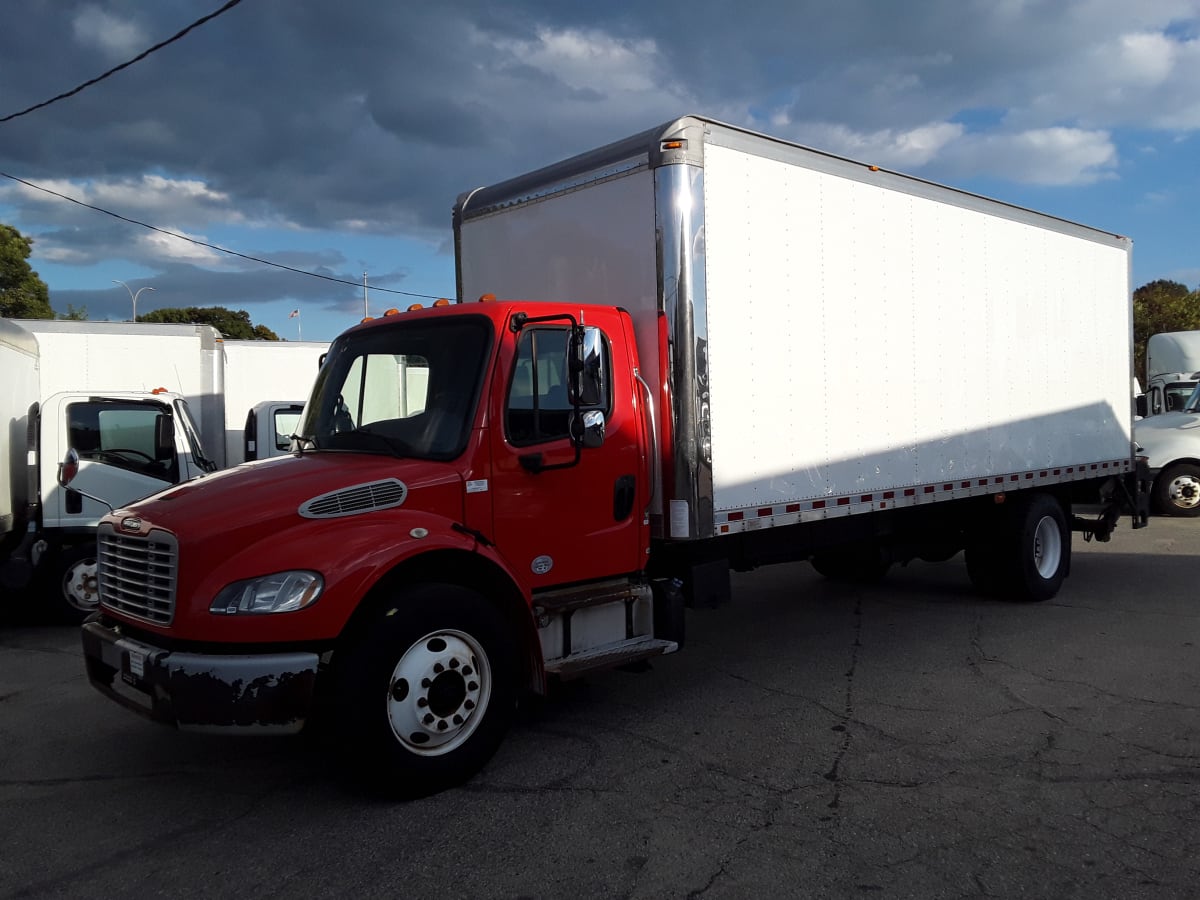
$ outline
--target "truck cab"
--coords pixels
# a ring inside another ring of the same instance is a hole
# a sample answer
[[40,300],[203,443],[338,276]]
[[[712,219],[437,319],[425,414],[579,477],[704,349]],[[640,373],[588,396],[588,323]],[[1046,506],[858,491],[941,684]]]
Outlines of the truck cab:
[[653,457],[629,314],[611,307],[577,307],[504,301],[413,311],[362,324],[337,338],[315,383],[290,455],[247,463],[116,510],[99,524],[99,614],[84,626],[89,675],[99,690],[141,713],[182,728],[227,727],[287,733],[299,730],[326,700],[377,779],[402,791],[444,785],[468,776],[491,751],[509,722],[519,687],[541,691],[547,674],[569,675],[673,651],[678,645],[655,620],[653,590],[646,575]]
[[293,439],[304,409],[303,401],[278,401],[270,400],[257,403],[248,411],[243,430],[242,461],[250,461],[284,455],[291,452]]
[[1139,420],[1134,423],[1134,439],[1146,457],[1152,482],[1151,501],[1155,511],[1162,515],[1182,517],[1200,517],[1200,386],[1196,386],[1187,399],[1174,410]]

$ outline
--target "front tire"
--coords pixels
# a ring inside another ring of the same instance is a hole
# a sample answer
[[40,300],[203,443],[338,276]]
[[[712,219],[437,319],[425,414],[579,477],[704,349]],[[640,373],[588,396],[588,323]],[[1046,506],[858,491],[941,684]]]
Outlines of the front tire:
[[1154,482],[1152,497],[1156,512],[1166,516],[1183,517],[1193,517],[1200,516],[1200,466],[1188,463],[1180,463],[1164,469]]
[[517,669],[513,635],[498,610],[477,592],[457,586],[429,584],[403,590],[335,660],[338,751],[348,772],[373,792],[405,800],[427,795],[466,782],[488,762],[514,719],[517,694]]
[[81,544],[64,546],[51,551],[47,559],[40,563],[34,593],[41,606],[32,612],[35,618],[59,624],[77,624],[98,608],[97,571],[97,550],[94,541]]

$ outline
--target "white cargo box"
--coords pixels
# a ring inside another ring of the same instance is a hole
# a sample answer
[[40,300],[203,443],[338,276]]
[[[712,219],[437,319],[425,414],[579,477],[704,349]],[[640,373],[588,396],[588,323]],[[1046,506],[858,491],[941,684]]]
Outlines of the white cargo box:
[[485,292],[507,299],[563,300],[624,306],[634,315],[643,370],[649,381],[669,384],[671,407],[657,432],[673,434],[662,514],[673,537],[695,537],[1085,477],[1131,469],[1131,324],[1129,239],[701,118],[687,117],[517,179],[462,195],[455,211],[460,299],[473,300]]

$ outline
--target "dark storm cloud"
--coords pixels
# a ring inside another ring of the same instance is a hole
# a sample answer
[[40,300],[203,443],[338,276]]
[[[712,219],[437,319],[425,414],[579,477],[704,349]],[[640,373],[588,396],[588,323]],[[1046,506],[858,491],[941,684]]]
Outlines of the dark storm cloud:
[[[101,205],[187,233],[203,234],[216,224],[243,221],[444,241],[456,195],[687,113],[700,113],[935,177],[985,175],[1039,184],[1078,184],[1112,175],[1119,159],[1109,131],[1125,125],[1195,130],[1200,124],[1193,86],[1200,73],[1191,0],[1066,0],[1057,4],[1035,0],[795,0],[737,4],[709,0],[590,4],[548,2],[415,4],[349,0],[332,3],[248,0],[183,39],[68,100],[0,126],[0,169],[37,181],[75,187]],[[35,0],[0,28],[0,116],[64,91],[163,39],[218,5],[214,0]],[[106,253],[146,262],[155,247],[66,205],[0,184],[0,202],[19,207],[22,223],[34,223],[40,245],[64,261],[105,258]]]

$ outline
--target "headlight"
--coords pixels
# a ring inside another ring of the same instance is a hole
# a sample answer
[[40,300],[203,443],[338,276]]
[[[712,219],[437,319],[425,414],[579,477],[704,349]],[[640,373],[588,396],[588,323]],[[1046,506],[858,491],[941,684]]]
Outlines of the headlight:
[[210,607],[210,613],[221,615],[282,613],[296,611],[311,605],[318,599],[323,588],[323,578],[315,572],[299,570],[282,572],[230,584],[219,592]]

